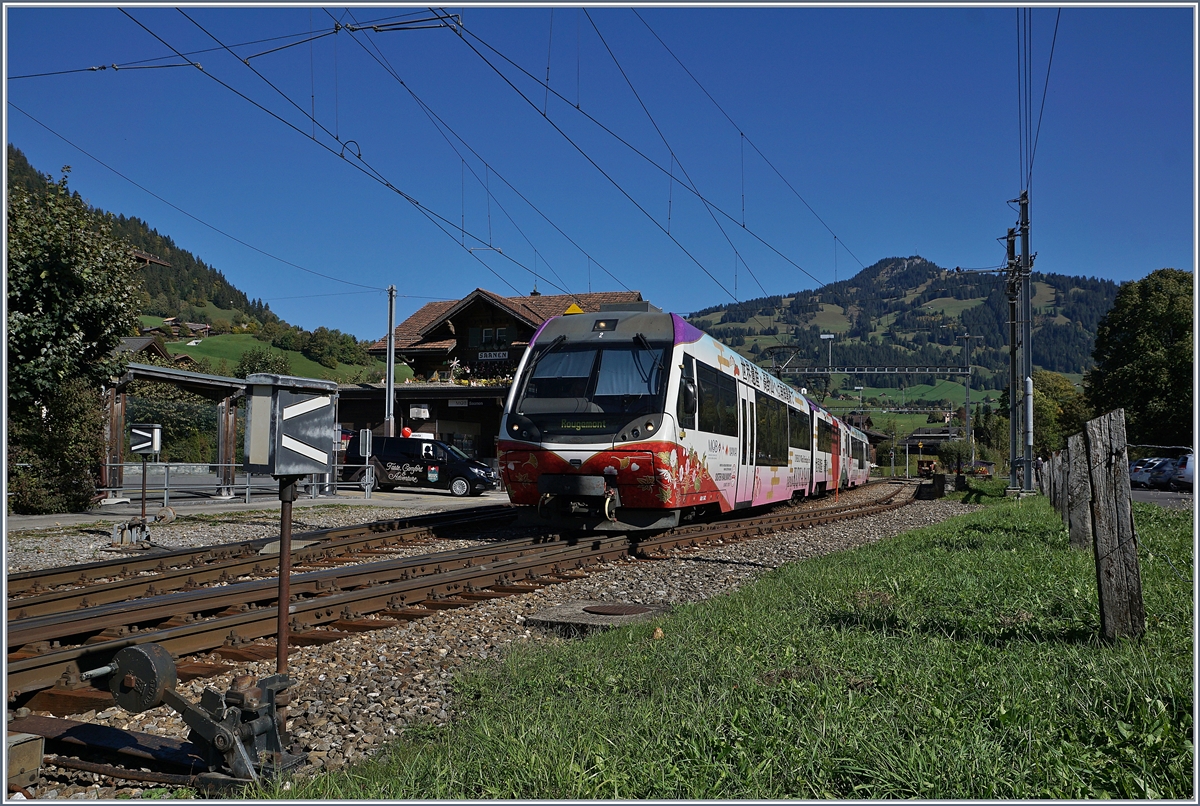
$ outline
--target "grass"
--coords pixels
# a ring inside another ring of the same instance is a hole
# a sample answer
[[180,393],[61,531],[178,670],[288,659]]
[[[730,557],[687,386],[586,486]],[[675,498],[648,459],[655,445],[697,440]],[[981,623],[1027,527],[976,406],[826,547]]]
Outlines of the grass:
[[280,799],[596,798],[1193,798],[1193,587],[1170,568],[1192,568],[1191,515],[1135,504],[1148,630],[1140,641],[1102,642],[1099,633],[1092,555],[1067,549],[1067,532],[1044,498],[996,501],[983,510],[862,548],[788,565],[731,595],[680,608],[656,621],[554,646],[513,651],[502,663],[481,666],[456,680],[458,720],[448,728],[410,728],[377,759],[265,793]]
[[[258,340],[251,334],[242,333],[213,336],[202,339],[198,345],[188,346],[190,339],[167,343],[167,350],[173,353],[185,353],[195,358],[208,357],[215,365],[224,358],[231,373],[245,351],[266,346],[264,342]],[[295,351],[283,351],[278,348],[271,349],[288,355],[292,375],[343,381],[356,378],[362,370],[362,366],[341,364],[335,369],[327,368]],[[398,365],[396,373],[397,382],[411,376],[411,369],[404,365]],[[373,368],[384,369],[384,361],[374,361]]]
[[957,317],[965,310],[973,308],[983,304],[986,300],[982,297],[962,300],[951,297],[942,297],[930,301],[925,305],[945,315],[953,317]]

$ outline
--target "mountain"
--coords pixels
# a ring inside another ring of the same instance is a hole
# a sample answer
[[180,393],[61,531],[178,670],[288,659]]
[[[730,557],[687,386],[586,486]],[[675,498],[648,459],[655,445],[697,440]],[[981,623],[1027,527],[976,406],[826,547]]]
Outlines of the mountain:
[[[981,389],[1002,389],[1008,384],[1008,300],[1002,274],[948,270],[918,256],[884,258],[853,277],[812,290],[711,307],[691,314],[690,322],[764,365],[771,365],[763,353],[776,344],[800,349],[791,366],[820,366],[827,363],[832,348],[834,365],[886,366],[963,364],[961,335],[974,335],[971,359]],[[1118,285],[1109,280],[1032,272],[1033,306],[1032,358],[1035,367],[1065,374],[1079,374],[1090,368],[1097,325],[1114,301]],[[872,376],[872,385],[888,387],[932,382],[932,377]],[[820,339],[820,333],[836,333],[832,345]]]
[[[296,351],[330,370],[344,364],[365,367],[367,375],[377,374],[380,364],[365,351],[370,341],[360,342],[351,335],[321,327],[310,332],[281,320],[259,299],[251,299],[227,280],[223,274],[140,219],[112,213],[93,207],[94,212],[115,237],[128,243],[137,253],[143,295],[138,312],[147,318],[175,316],[186,322],[210,324],[214,334],[251,333],[257,339],[280,349]],[[55,181],[52,176],[38,172],[20,150],[10,143],[7,152],[9,187],[21,186],[35,196],[44,195]]]
[[[177,246],[169,236],[163,235],[139,218],[108,213],[113,235],[128,242],[134,248],[170,264],[166,266],[144,260],[140,271],[146,296],[140,313],[161,316],[178,316],[188,321],[208,321],[202,312],[211,301],[221,310],[243,315],[239,319],[252,319],[263,323],[277,318],[261,300],[250,300],[218,271],[188,251]],[[51,175],[41,173],[32,167],[22,152],[10,143],[7,149],[10,185],[19,184],[36,196],[41,194],[55,181]]]

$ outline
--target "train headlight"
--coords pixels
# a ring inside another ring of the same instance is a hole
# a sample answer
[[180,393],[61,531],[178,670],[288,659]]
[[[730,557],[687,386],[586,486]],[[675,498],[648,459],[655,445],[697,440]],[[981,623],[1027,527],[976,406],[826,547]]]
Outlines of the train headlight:
[[511,429],[513,433],[517,433],[520,429],[520,425],[516,423],[512,423]]
[[653,432],[655,427],[654,422],[652,421],[647,421],[644,426],[645,430],[648,432]]

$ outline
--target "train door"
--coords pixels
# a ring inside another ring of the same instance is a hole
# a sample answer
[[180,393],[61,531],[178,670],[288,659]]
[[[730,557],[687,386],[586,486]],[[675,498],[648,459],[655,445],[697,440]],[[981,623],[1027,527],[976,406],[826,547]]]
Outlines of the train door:
[[842,436],[839,421],[835,420],[832,423],[832,443],[830,449],[830,459],[831,465],[828,477],[827,489],[831,486],[835,491],[840,488],[841,469],[843,465],[841,453]]
[[754,485],[755,478],[756,428],[755,394],[752,388],[744,384],[738,383],[739,435],[739,449],[737,487],[734,509],[752,506],[753,501]]

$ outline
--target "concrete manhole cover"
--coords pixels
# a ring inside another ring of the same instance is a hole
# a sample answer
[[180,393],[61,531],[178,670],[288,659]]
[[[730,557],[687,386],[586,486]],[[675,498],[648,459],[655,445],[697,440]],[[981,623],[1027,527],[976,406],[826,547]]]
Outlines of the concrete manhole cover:
[[583,607],[583,611],[589,614],[607,616],[620,616],[640,614],[650,612],[652,608],[640,605],[622,604],[598,604]]

